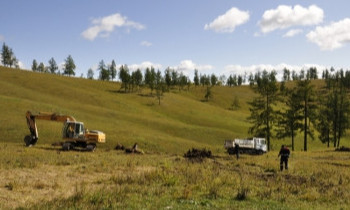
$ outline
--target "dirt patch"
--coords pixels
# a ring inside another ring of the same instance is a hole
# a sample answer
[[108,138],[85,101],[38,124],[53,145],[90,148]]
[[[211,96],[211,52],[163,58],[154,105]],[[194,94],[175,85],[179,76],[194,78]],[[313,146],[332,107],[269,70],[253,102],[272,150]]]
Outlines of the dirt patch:
[[212,158],[212,154],[210,150],[205,149],[205,148],[200,150],[200,149],[193,148],[189,150],[184,154],[184,155],[185,158],[194,159]]

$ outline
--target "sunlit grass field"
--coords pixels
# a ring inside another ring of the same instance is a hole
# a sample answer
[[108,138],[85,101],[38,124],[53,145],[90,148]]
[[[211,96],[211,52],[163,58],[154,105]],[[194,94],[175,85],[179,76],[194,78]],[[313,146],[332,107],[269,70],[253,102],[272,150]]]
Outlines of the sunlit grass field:
[[[309,152],[302,152],[302,134],[298,135],[296,141],[296,151],[292,152],[289,171],[279,172],[278,150],[281,144],[291,144],[289,139],[280,140],[272,139],[272,150],[263,156],[252,156],[244,155],[238,160],[226,154],[223,146],[224,140],[248,136],[248,121],[249,109],[247,104],[255,95],[248,86],[234,87],[213,87],[213,99],[203,103],[206,88],[191,86],[189,91],[175,89],[165,93],[159,106],[156,97],[146,87],[135,93],[121,93],[119,82],[104,82],[17,70],[0,67],[0,133],[0,209],[22,208],[45,209],[120,209],[124,208],[139,209],[283,209],[348,209],[350,194],[350,153],[335,152],[332,148],[328,149],[318,140],[309,140]],[[61,152],[59,147],[54,147],[50,144],[61,140],[62,123],[46,121],[37,121],[39,140],[36,146],[31,148],[24,147],[23,137],[29,133],[25,119],[26,110],[53,112],[70,115],[83,122],[87,128],[100,130],[106,133],[106,144],[100,144],[94,153],[73,151]],[[201,161],[189,161],[183,158],[183,154],[192,147],[210,149],[215,158]],[[128,155],[114,149],[117,143],[130,147],[136,142],[145,153],[144,155]],[[239,100],[240,108],[236,110],[229,110],[236,96]],[[341,145],[349,146],[349,136],[341,139]],[[322,81],[317,81],[318,88]]]

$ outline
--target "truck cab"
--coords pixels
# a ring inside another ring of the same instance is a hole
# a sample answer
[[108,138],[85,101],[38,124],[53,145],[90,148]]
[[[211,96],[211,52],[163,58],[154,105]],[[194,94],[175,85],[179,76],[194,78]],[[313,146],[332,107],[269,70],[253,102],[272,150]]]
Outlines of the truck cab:
[[263,153],[263,152],[267,152],[267,147],[265,138],[259,138],[255,137],[253,138],[254,144],[255,150],[256,150]]

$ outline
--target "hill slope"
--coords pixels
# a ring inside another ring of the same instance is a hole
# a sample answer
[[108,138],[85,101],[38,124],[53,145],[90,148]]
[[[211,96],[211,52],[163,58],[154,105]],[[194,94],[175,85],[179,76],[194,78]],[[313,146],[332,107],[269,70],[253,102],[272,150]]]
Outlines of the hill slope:
[[[150,90],[144,88],[141,92],[127,94],[118,92],[121,84],[117,82],[107,82],[68,77],[56,75],[37,73],[0,67],[0,108],[2,112],[0,131],[3,135],[2,141],[22,143],[23,137],[29,133],[26,125],[24,115],[27,110],[55,112],[74,116],[78,121],[84,122],[87,128],[100,130],[105,132],[107,137],[107,143],[98,148],[112,148],[118,143],[129,146],[137,142],[141,148],[148,152],[156,152],[182,154],[186,150],[192,147],[208,147],[218,152],[223,150],[223,140],[232,138],[248,136],[248,130],[249,124],[246,119],[249,114],[247,103],[254,95],[250,88],[246,86],[232,88],[228,87],[213,87],[213,100],[206,102],[202,102],[205,92],[204,87],[191,87],[190,91],[182,91],[174,90],[165,94],[159,106],[156,97],[150,96]],[[62,124],[56,122],[38,121],[39,137],[39,144],[48,144],[60,140]],[[241,109],[234,111],[228,110],[236,95],[239,99]],[[277,148],[281,141],[273,141],[273,147]],[[301,148],[302,142],[297,140],[297,149]],[[320,146],[317,140],[314,144]]]

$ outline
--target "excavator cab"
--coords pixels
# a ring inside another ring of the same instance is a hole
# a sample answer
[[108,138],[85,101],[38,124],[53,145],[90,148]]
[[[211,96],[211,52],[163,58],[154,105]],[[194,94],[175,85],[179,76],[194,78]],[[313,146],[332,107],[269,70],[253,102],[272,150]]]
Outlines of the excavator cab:
[[84,124],[81,122],[73,122],[67,121],[64,125],[62,133],[63,138],[66,139],[84,139]]

